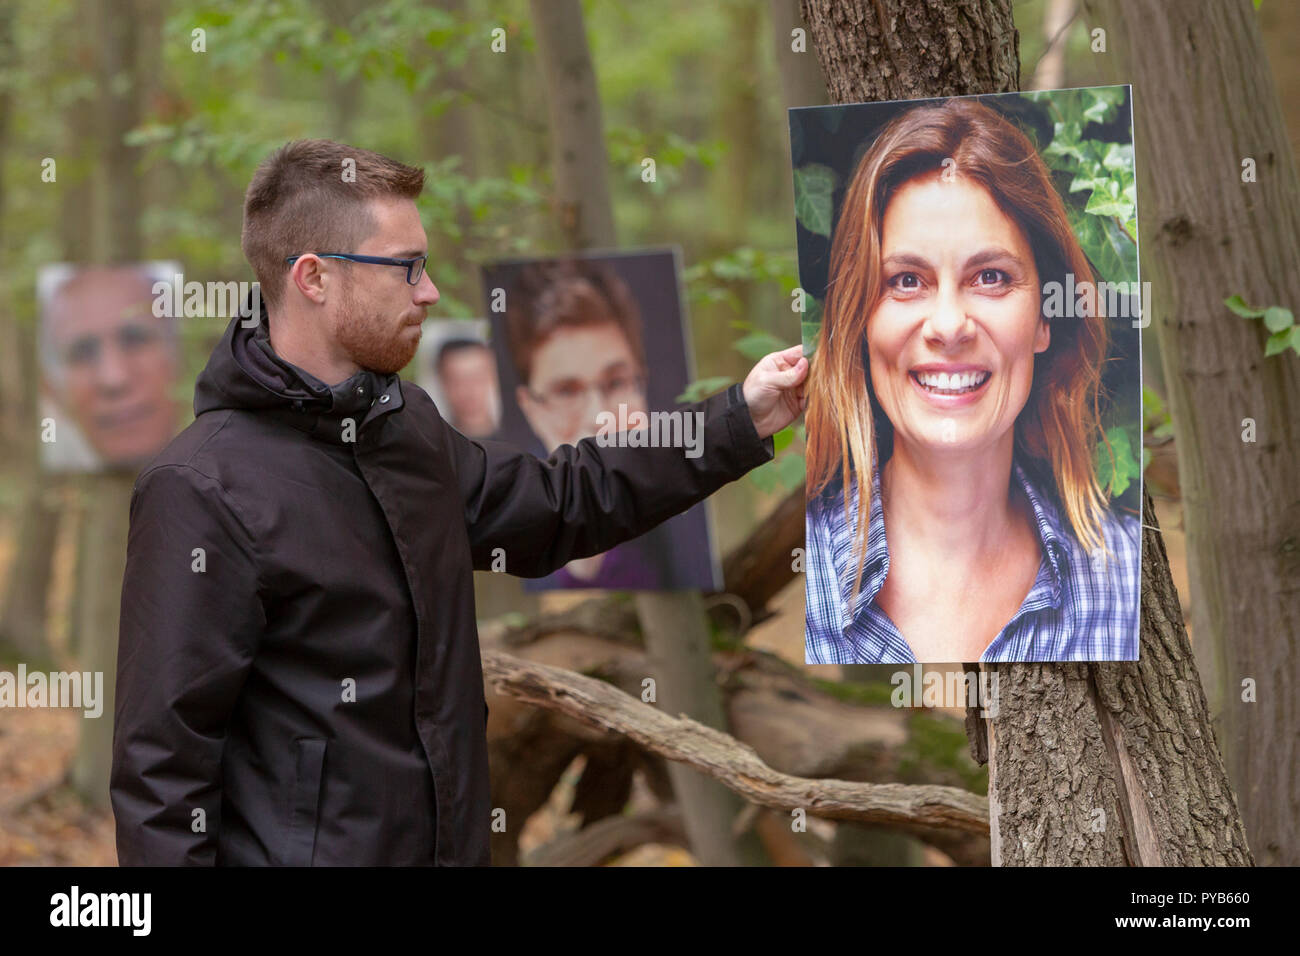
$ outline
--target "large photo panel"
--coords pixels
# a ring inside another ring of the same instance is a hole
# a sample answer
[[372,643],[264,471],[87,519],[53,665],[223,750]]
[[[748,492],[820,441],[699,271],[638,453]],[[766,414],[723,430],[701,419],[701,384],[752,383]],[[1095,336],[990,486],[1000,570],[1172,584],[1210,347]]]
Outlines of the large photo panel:
[[[500,379],[501,415],[497,437],[546,458],[562,445],[598,435],[603,414],[624,418],[674,410],[695,372],[682,306],[680,253],[674,248],[494,261],[483,266],[483,288]],[[596,556],[575,560],[545,578],[525,580],[527,590],[593,588],[640,590],[717,589],[722,577],[706,501],[643,535]]]
[[809,664],[1133,660],[1138,658],[1142,483],[1140,330],[1144,321],[1137,262],[1137,205],[1130,87],[1109,87],[803,108],[789,110],[805,350],[813,364],[808,385],[806,659]]

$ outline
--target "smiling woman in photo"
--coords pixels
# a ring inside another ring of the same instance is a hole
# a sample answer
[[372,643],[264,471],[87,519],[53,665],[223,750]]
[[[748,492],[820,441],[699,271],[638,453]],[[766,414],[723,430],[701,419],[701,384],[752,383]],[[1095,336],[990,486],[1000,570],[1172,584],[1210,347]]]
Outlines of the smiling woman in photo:
[[1094,472],[1093,449],[1101,437],[1101,371],[1108,349],[1107,323],[1094,296],[1080,298],[1084,308],[1051,320],[1043,313],[1044,290],[1091,283],[1095,280],[1042,160],[1028,139],[996,111],[967,99],[912,108],[889,123],[859,162],[847,189],[832,243],[828,289],[809,385],[806,658],[809,663],[1132,660],[1138,657],[1140,535],[1138,518],[1112,513]]

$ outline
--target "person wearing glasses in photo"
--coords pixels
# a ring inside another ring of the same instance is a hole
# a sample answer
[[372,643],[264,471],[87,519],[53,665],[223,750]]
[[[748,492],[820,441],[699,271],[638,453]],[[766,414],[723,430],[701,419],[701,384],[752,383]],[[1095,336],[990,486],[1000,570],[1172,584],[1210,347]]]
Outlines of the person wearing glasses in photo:
[[503,442],[470,439],[447,424],[426,392],[397,375],[416,355],[425,313],[440,297],[426,266],[427,238],[416,204],[425,172],[374,152],[326,140],[304,140],[282,146],[257,167],[245,198],[242,248],[260,283],[262,310],[232,320],[195,384],[195,420],[140,473],[134,486],[121,605],[110,793],[121,865],[484,865],[490,862],[493,819],[486,730],[488,717],[476,622],[473,573],[504,559],[507,573],[536,578],[647,531],[775,456],[772,435],[800,415],[806,366],[797,346],[765,357],[736,385],[689,407],[704,420],[703,456],[689,460],[677,448],[603,447],[588,438],[559,448],[546,461]]
[[[534,263],[524,266],[506,294],[505,341],[517,379],[516,402],[547,456],[562,446],[598,434],[600,413],[619,414],[619,405],[626,406],[624,421],[636,413],[648,413],[646,360],[639,310],[626,284],[607,264],[575,258]],[[667,524],[602,554],[576,559],[540,581],[527,583],[528,590],[558,588],[663,589],[687,586],[681,575],[690,569],[674,554],[672,528]]]
[[[153,278],[144,266],[87,267],[73,271],[52,289],[39,327],[44,396],[68,415],[97,460],[85,463],[89,469],[134,470],[153,458],[176,433],[181,409],[172,394],[179,372],[179,354],[173,319],[153,315]],[[75,437],[56,434],[49,450],[58,453],[60,440],[71,442]]]

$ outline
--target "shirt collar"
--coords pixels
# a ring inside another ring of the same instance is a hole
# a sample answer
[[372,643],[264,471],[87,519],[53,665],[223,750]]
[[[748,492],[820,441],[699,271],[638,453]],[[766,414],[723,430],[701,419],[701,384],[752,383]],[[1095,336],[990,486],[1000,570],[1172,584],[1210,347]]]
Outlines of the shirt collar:
[[[857,484],[850,473],[848,534],[831,551],[840,591],[840,623],[842,632],[872,603],[887,578],[890,562],[880,489],[880,467],[873,467],[867,549],[861,587],[856,605],[849,604],[857,566],[855,549],[856,545],[858,506]],[[1018,461],[1013,460],[1013,476],[1020,483],[1033,510],[1042,554],[1047,558],[1021,608],[1021,612],[1060,606],[1064,567],[1068,553],[1061,528],[1059,511],[1050,498],[1036,487]],[[830,486],[835,490],[826,496],[823,506],[841,509],[843,505],[842,485],[837,482]]]

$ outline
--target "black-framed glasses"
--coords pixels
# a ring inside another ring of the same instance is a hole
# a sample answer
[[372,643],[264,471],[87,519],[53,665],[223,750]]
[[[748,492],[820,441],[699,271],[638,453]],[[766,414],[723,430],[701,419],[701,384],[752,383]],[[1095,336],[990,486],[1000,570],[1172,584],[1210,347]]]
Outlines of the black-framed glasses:
[[[407,271],[406,282],[413,286],[418,284],[423,274],[427,260],[427,255],[410,258],[393,258],[353,254],[331,253],[310,253],[322,258],[333,258],[362,263],[387,265],[404,267]],[[304,254],[299,254],[285,258],[286,262],[291,265]]]

